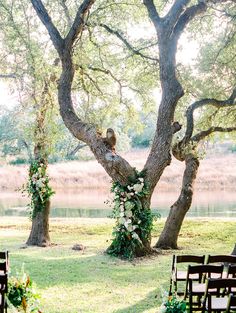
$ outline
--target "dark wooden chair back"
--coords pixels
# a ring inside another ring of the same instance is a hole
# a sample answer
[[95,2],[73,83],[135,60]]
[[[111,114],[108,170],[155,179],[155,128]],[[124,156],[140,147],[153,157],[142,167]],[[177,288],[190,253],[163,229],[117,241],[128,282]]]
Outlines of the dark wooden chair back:
[[7,268],[8,270],[7,265],[7,263],[5,262],[1,263],[0,264],[0,276],[2,274],[6,274],[7,272]]
[[230,264],[236,264],[236,255],[208,255],[206,264],[217,263],[221,263],[229,265]]
[[218,301],[219,297],[224,297],[228,295],[231,291],[231,289],[236,287],[236,279],[224,278],[219,279],[215,279],[209,278],[206,285],[206,290],[203,298],[202,305],[202,312],[206,312],[206,307],[208,312],[212,312],[212,308],[214,307],[214,311],[219,311],[221,312],[226,310],[226,305],[225,303],[225,308],[223,308],[221,303],[219,302]]
[[4,275],[0,275],[0,313],[4,313],[4,309],[5,311],[6,312],[7,312],[5,300],[5,295],[7,292],[7,285],[8,279],[7,274],[2,274]]
[[3,251],[5,252],[1,251],[0,252],[0,263],[2,259],[3,260],[7,260],[8,258],[8,251]]
[[175,257],[175,261],[176,265],[178,263],[191,263],[204,264],[205,256],[205,255],[200,256],[192,255],[178,255],[176,256]]
[[223,273],[224,265],[214,265],[206,264],[204,265],[190,265],[188,266],[188,270],[187,279],[190,280],[192,274],[198,274],[199,276],[199,283],[202,282],[204,282],[206,278],[211,278],[212,274],[219,274],[219,278],[221,278]]
[[6,263],[6,271],[10,270],[9,269],[9,252],[7,251],[0,251],[0,264],[2,263]]
[[228,266],[227,275],[228,278],[236,278],[236,264],[234,265],[230,265]]
[[236,296],[232,294],[230,294],[226,310],[226,313],[229,313],[233,311],[235,312],[236,310]]
[[[211,289],[217,289],[217,295],[219,296],[227,294],[234,293],[233,291],[232,293],[232,288],[236,288],[236,279],[234,278],[223,278],[219,279],[208,279],[206,291],[207,292]],[[236,294],[236,289],[235,292]]]

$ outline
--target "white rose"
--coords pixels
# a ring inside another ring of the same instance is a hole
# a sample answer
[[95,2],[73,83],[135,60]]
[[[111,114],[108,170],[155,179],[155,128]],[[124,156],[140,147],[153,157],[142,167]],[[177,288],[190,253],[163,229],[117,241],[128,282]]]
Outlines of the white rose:
[[131,217],[133,216],[132,211],[126,211],[126,216],[130,218]]
[[122,216],[119,220],[120,225],[121,224],[125,224],[126,222],[125,218],[123,217]]
[[139,179],[140,182],[144,182],[144,180],[141,176]]
[[130,233],[132,230],[132,225],[129,224],[127,228],[127,229]]
[[135,191],[135,193],[141,192],[143,187],[141,184],[135,184],[133,187]]

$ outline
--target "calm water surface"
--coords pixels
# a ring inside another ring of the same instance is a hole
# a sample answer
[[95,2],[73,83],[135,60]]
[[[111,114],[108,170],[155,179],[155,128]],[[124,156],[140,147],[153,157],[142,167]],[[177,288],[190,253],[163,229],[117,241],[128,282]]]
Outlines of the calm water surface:
[[[98,191],[88,191],[90,192],[76,193],[57,193],[52,200],[51,217],[101,217],[106,217],[110,215],[111,211],[111,207],[104,203],[111,196],[107,193]],[[226,192],[222,191],[208,192],[196,192],[195,194],[192,206],[187,216],[192,217],[236,217],[236,192]],[[26,216],[28,199],[24,197],[22,197],[20,193],[0,193],[0,216]],[[170,207],[178,197],[178,192],[174,193],[155,193],[153,197],[152,206],[153,211],[158,211],[162,217],[167,217]]]

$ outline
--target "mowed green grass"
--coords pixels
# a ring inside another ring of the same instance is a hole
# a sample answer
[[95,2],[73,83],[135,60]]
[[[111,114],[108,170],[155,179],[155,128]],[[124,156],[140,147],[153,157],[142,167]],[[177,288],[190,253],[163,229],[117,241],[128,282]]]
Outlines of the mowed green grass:
[[[150,313],[158,312],[158,308],[161,302],[163,292],[168,289],[172,257],[173,253],[212,254],[223,253],[230,254],[236,241],[236,220],[189,219],[184,222],[179,239],[179,251],[161,251],[157,254],[147,258],[143,258],[130,262],[117,259],[103,253],[110,243],[113,221],[104,219],[52,219],[50,223],[52,247],[48,248],[26,247],[24,245],[30,230],[30,222],[24,218],[1,218],[0,227],[0,250],[8,249],[10,253],[10,260],[12,275],[21,268],[23,262],[25,266],[25,270],[32,278],[36,282],[38,290],[41,295],[42,312],[47,313]],[[160,220],[155,223],[153,234],[153,244],[155,243],[165,220]],[[83,251],[73,251],[72,246],[77,243],[83,244],[87,248]]]

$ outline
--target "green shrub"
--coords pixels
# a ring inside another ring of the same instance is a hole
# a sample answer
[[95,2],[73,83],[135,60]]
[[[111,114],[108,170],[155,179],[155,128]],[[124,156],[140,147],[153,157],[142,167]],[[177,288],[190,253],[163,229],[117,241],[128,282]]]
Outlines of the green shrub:
[[186,305],[186,301],[185,301],[181,299],[177,296],[175,295],[171,295],[173,296],[169,296],[166,300],[165,299],[161,306],[159,312],[162,313],[185,313],[187,312]]
[[24,271],[23,266],[21,272],[21,273],[14,277],[13,276],[9,278],[8,283],[8,287],[7,302],[9,307],[11,311],[21,312],[27,313],[40,312],[39,307],[39,295],[36,293],[34,285],[31,279]]

